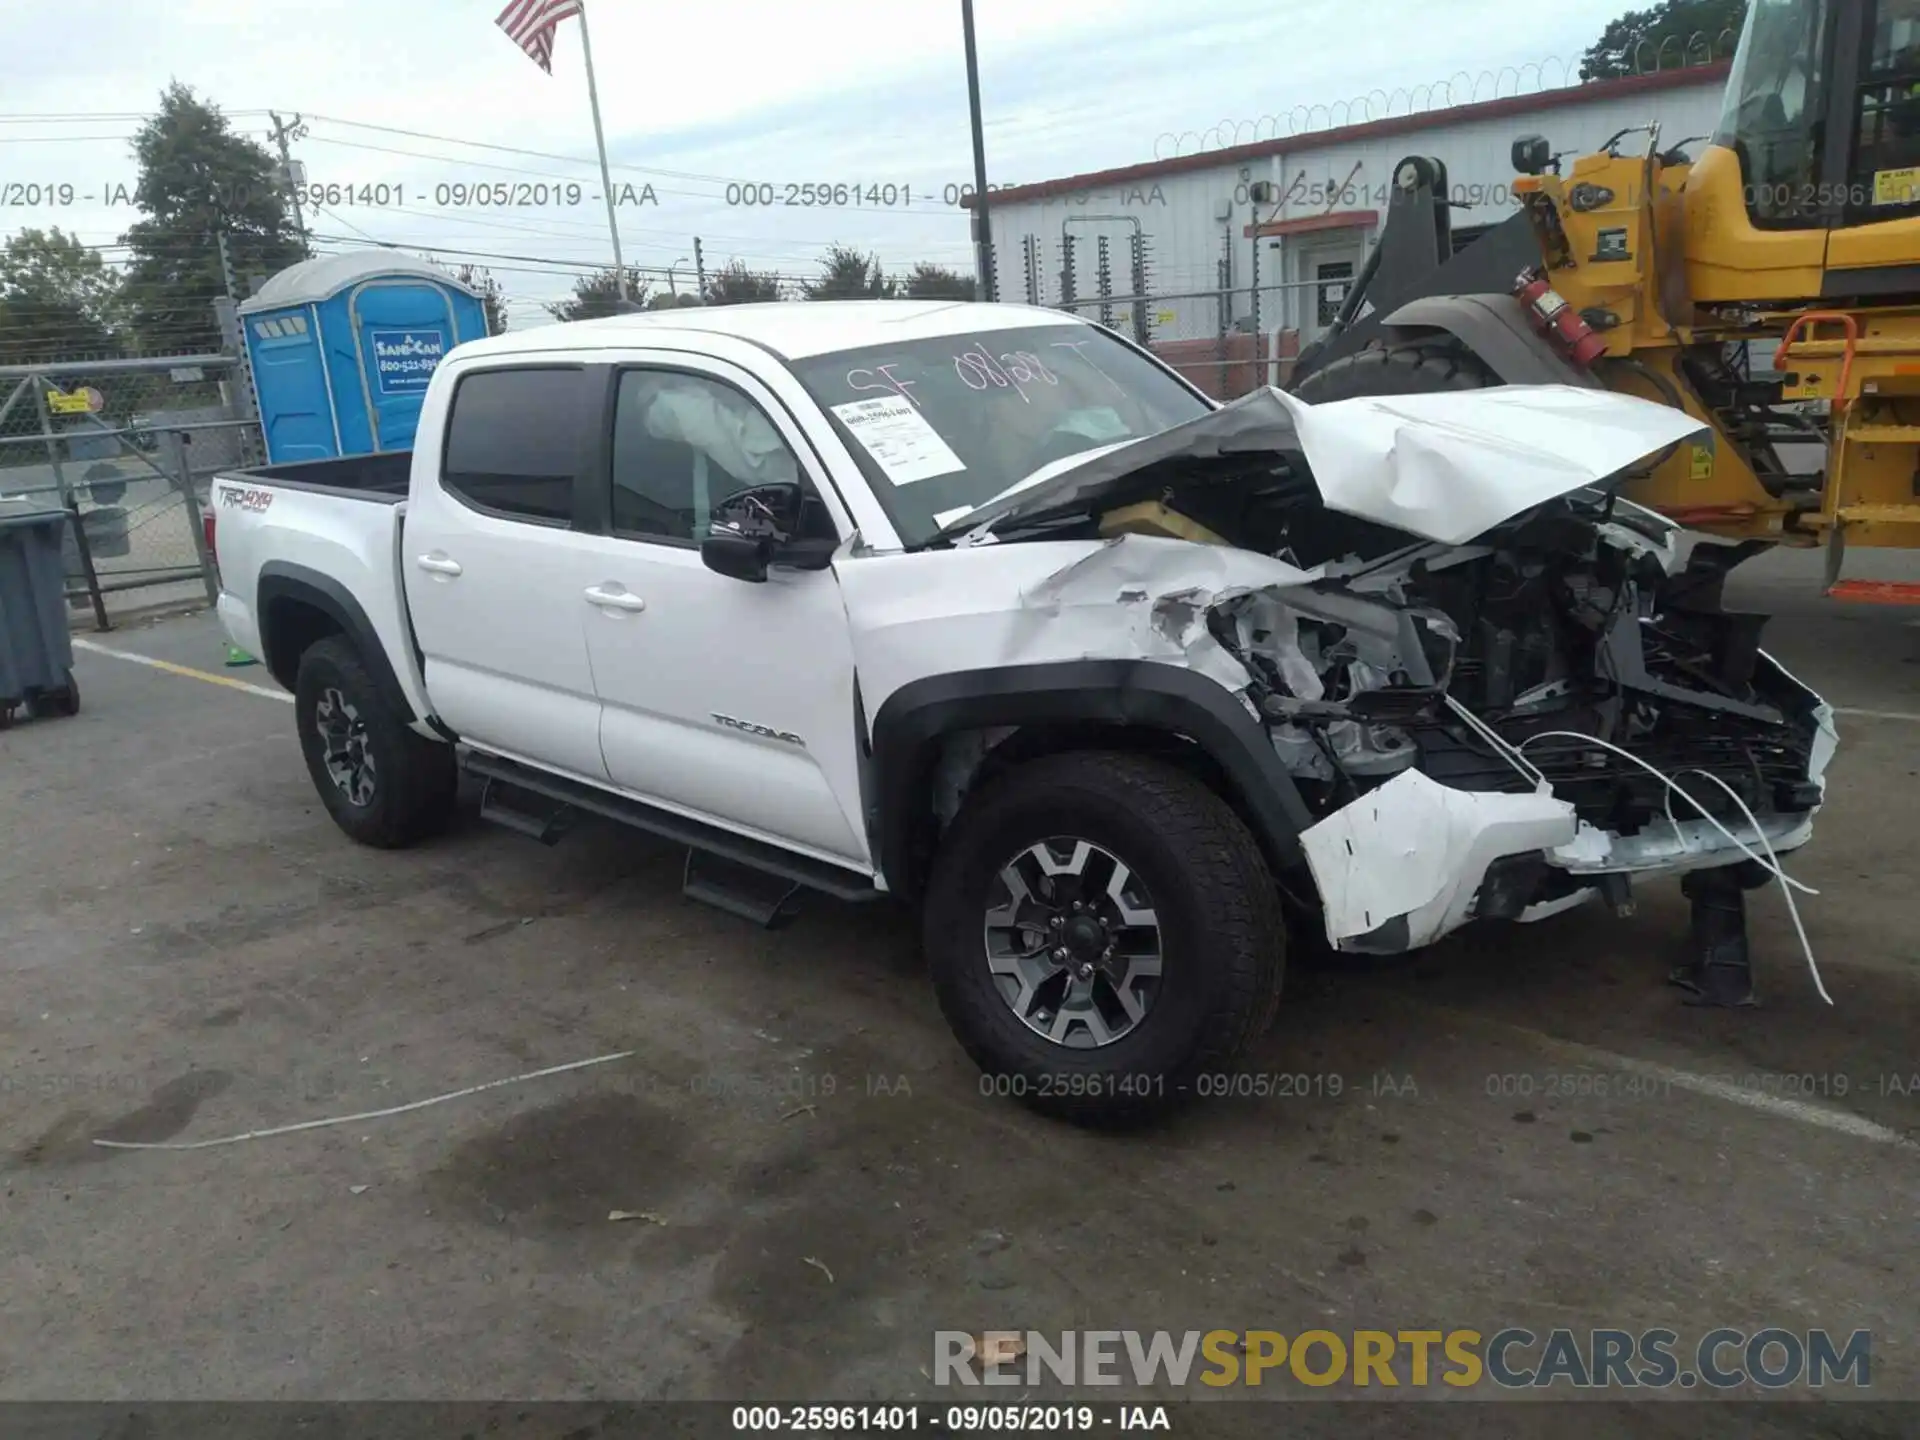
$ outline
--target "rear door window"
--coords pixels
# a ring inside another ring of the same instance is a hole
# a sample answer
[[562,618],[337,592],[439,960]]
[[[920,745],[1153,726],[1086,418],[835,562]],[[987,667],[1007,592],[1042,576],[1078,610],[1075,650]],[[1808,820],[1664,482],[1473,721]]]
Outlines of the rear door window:
[[444,489],[476,509],[509,518],[566,526],[573,519],[575,479],[580,463],[582,425],[593,397],[584,371],[578,368],[522,367],[470,372],[457,383],[444,448],[441,479]]

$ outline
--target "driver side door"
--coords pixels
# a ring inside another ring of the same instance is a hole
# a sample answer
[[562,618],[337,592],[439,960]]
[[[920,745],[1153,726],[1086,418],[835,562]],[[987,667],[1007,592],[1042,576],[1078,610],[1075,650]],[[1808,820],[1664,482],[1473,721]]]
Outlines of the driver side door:
[[[666,808],[839,863],[866,866],[869,858],[859,796],[854,674],[849,628],[835,573],[774,568],[762,584],[722,576],[704,565],[698,543],[728,497],[755,484],[798,483],[818,496],[822,487],[809,465],[812,452],[784,410],[750,375],[720,361],[677,356],[668,364],[620,367],[613,382],[605,534],[593,538],[601,579],[588,593],[587,646],[601,706],[601,749],[615,786]],[[817,498],[806,507],[831,538],[835,522]]]

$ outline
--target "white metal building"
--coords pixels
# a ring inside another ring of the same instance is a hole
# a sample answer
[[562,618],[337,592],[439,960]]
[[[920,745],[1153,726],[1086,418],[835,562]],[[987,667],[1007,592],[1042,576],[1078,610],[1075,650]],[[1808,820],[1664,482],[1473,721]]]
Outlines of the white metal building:
[[[1588,153],[1625,128],[1657,121],[1663,148],[1709,135],[1720,116],[1726,61],[1403,115],[992,192],[990,218],[999,299],[1100,310],[1098,296],[1116,297],[1111,324],[1146,320],[1154,347],[1164,353],[1188,342],[1213,346],[1222,331],[1239,332],[1264,355],[1283,359],[1314,338],[1336,312],[1387,211],[1387,188],[1398,161],[1410,154],[1434,155],[1447,166],[1452,197],[1467,202],[1452,215],[1456,233],[1501,222],[1513,213],[1511,141],[1526,133],[1544,134],[1556,152]],[[1254,204],[1252,186],[1270,180],[1280,203]],[[1134,264],[1136,234],[1145,256],[1144,288]],[[1154,298],[1136,308],[1137,292]]]

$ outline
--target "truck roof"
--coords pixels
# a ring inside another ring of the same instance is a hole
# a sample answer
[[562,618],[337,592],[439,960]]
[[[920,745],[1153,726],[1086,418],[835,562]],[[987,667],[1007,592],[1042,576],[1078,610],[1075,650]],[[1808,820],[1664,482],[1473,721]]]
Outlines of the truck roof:
[[645,346],[678,334],[700,333],[735,337],[765,346],[787,360],[896,341],[996,330],[1091,322],[1059,310],[1027,305],[953,301],[874,300],[870,301],[791,301],[675,309],[554,324],[512,331],[459,345],[457,353],[466,356]]

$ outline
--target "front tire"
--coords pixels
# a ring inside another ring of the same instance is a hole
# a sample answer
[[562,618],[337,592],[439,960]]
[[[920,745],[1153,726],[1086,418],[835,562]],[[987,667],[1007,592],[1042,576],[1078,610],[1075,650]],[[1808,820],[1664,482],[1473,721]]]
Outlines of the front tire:
[[318,794],[337,825],[355,841],[379,848],[404,848],[443,830],[454,812],[458,775],[453,747],[420,737],[385,701],[354,646],[341,636],[316,641],[301,657],[295,688],[296,725],[303,754]]
[[1276,889],[1257,842],[1226,802],[1185,772],[1165,762],[1127,753],[1082,752],[1034,761],[1002,776],[962,809],[936,859],[925,908],[925,942],[939,1003],[958,1039],[982,1071],[982,1093],[1008,1095],[1044,1113],[1082,1124],[1129,1123],[1193,1098],[1199,1077],[1230,1071],[1273,1017],[1282,986],[1285,939]]

